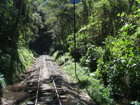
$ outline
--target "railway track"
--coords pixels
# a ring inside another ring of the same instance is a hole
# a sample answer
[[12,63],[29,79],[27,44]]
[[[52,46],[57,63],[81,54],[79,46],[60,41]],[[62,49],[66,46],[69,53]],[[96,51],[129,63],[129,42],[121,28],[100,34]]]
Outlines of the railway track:
[[[56,62],[53,61],[50,57],[46,55],[42,55],[37,58],[34,64],[28,71],[24,73],[23,77],[23,81],[18,85],[17,84],[15,85],[19,87],[16,89],[22,89],[17,91],[13,90],[13,91],[10,90],[11,93],[7,93],[7,90],[3,95],[4,97],[9,104],[7,105],[94,105],[89,99],[86,94],[85,94],[80,90],[78,90],[77,83],[73,82],[66,74]],[[24,83],[25,86],[19,86]],[[2,99],[2,105],[5,100],[3,101]],[[88,102],[87,100],[88,98]]]
[[28,92],[30,93],[30,97],[29,102],[28,101],[27,105],[67,105],[67,98],[65,93],[67,92],[63,89],[62,85],[63,81],[62,83],[62,77],[58,75],[53,75],[55,74],[51,72],[55,70],[55,68],[52,68],[52,70],[49,70],[49,78],[45,79],[46,80],[41,80],[42,70],[40,67],[37,71],[36,75],[34,75],[35,80],[33,81],[28,82],[28,88],[29,86]]
[[[58,63],[53,62],[49,56],[41,56],[37,62],[35,62],[39,65],[35,66],[34,70],[32,77],[31,75],[27,84],[28,86],[28,92],[30,95],[27,101],[28,101],[27,105],[94,105],[91,103],[87,103],[83,97],[82,99],[81,92],[80,94],[78,90],[76,90],[77,88],[71,86],[71,85],[75,86],[75,84],[70,84],[74,82],[68,82],[68,78],[61,70],[57,64]],[[70,78],[69,81],[71,81]]]

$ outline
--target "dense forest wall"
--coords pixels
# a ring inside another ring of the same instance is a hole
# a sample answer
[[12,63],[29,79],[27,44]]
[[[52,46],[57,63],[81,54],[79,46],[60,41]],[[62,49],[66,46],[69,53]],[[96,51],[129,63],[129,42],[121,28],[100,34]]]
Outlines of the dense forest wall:
[[22,72],[26,70],[33,62],[33,53],[29,48],[29,43],[34,40],[35,36],[38,32],[38,27],[40,27],[35,21],[34,13],[35,15],[36,11],[33,12],[33,10],[36,10],[38,4],[39,6],[41,2],[37,1],[34,3],[30,0],[20,0],[22,1],[16,0],[1,0],[0,3],[0,88],[5,87],[6,84],[10,84],[15,81],[16,81],[18,75]]
[[[73,18],[74,20],[73,11],[73,5],[68,2],[59,1],[62,3],[56,3],[58,2],[48,0],[46,7],[47,12],[55,8],[59,7],[59,9],[55,9],[55,11],[50,13],[48,17],[45,22],[45,24],[49,25],[48,30],[52,35],[56,41],[54,45],[55,50],[55,46],[59,45],[63,46],[63,51],[58,52],[57,56],[58,60],[64,53],[68,53],[72,58],[76,58],[77,63],[78,63],[83,67],[87,67],[90,72],[95,74],[94,78],[100,81],[110,92],[111,96],[115,97],[115,98],[119,97],[123,97],[129,99],[129,100],[140,101],[139,96],[139,89],[140,85],[139,83],[140,79],[139,70],[139,64],[140,60],[139,56],[139,32],[140,22],[139,17],[140,15],[139,6],[140,0],[83,0],[76,5],[76,10],[75,14],[76,22],[76,49],[74,49],[74,41],[73,37],[74,27]],[[66,65],[65,64],[65,60],[62,64]],[[75,55],[76,52],[76,56]]]

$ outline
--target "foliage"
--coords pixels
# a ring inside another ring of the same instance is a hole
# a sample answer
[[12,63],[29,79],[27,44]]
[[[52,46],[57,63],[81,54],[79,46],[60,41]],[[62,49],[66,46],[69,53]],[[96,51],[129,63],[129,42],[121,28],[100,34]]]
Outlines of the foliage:
[[7,84],[8,83],[9,84],[16,80],[17,76],[17,74],[22,72],[24,70],[30,65],[33,60],[33,56],[31,50],[30,52],[28,48],[30,41],[32,41],[34,38],[34,34],[38,32],[35,32],[33,26],[34,24],[31,17],[32,15],[32,8],[30,4],[31,2],[31,0],[19,0],[21,1],[15,0],[1,0],[0,3],[0,45],[0,66],[1,70],[0,73],[4,76],[0,78],[4,78],[6,78],[3,80],[4,79],[0,79],[3,81],[1,82],[3,85],[4,81],[5,80]]
[[[76,6],[76,49],[74,49],[73,32],[66,29],[67,22],[69,21],[68,17],[64,16],[64,18],[61,14],[65,15],[69,13],[69,16],[73,15],[68,12],[73,8],[72,7],[68,8],[68,5],[60,12],[55,13],[58,15],[61,22],[58,24],[58,27],[62,25],[61,30],[61,34],[58,39],[60,45],[60,42],[63,46],[64,50],[69,52],[73,59],[76,51],[76,61],[83,67],[87,67],[90,72],[95,72],[97,79],[101,80],[105,87],[111,89],[111,93],[110,94],[114,96],[118,95],[122,95],[126,98],[133,100],[138,100],[139,94],[139,66],[139,47],[140,49],[139,42],[139,27],[140,23],[139,18],[140,14],[139,9],[139,0],[136,1],[132,0],[84,0]],[[71,63],[69,61],[65,62],[65,58],[58,55],[58,60],[62,63],[70,65]],[[72,30],[72,24],[70,24],[68,28]],[[61,36],[63,34],[64,37]],[[91,91],[93,91],[92,89],[91,87]],[[86,76],[85,74],[82,75]]]
[[[96,76],[104,85],[108,89],[112,89],[110,94],[114,96],[118,95],[122,95],[126,98],[133,100],[138,100],[139,94],[139,80],[140,82],[139,75],[139,50],[140,46],[139,45],[139,27],[140,23],[139,18],[140,14],[139,9],[139,0],[136,1],[132,0],[97,0],[99,1],[93,0],[85,0],[75,6],[80,10],[76,9],[76,25],[77,23],[76,30],[76,49],[74,49],[73,33],[69,31],[67,34],[68,30],[64,28],[64,34],[66,35],[66,39],[61,37],[58,39],[63,46],[70,54],[74,59],[76,50],[76,61],[83,67],[88,67],[89,72],[95,72]],[[67,63],[63,57],[57,58],[66,65]],[[69,12],[69,10],[64,11],[60,11],[65,13]],[[67,17],[63,17],[61,21],[65,18],[68,22]]]
[[30,50],[22,47],[18,49],[19,58],[25,68],[25,71],[29,66],[30,65],[33,63],[33,55],[31,50]]
[[139,105],[140,103],[137,101],[132,101],[131,104],[134,105]]
[[[139,25],[139,20],[136,21],[136,24],[133,20],[134,16],[130,15],[130,19],[124,24],[118,32],[119,35],[116,37],[108,36],[110,37],[106,38],[105,45],[105,51],[102,56],[98,59],[98,67],[96,73],[99,77],[100,78],[102,78],[105,86],[110,87],[112,90],[113,95],[120,95],[120,94],[129,99],[134,100],[139,100],[139,94],[140,92],[138,88],[140,87],[139,80],[140,82],[139,75],[139,69],[140,65],[139,64],[140,60],[139,56],[139,40],[138,42],[139,36],[139,30],[138,23]],[[139,14],[139,12],[138,11],[135,15],[136,18]],[[121,18],[126,14],[124,13],[122,13]],[[132,25],[135,24],[137,25]]]
[[92,72],[96,71],[97,67],[97,60],[98,60],[101,55],[102,57],[103,52],[104,54],[104,49],[101,47],[97,47],[94,45],[88,45],[88,49],[86,55],[82,57],[80,61],[80,65],[83,66],[89,67],[90,71]]
[[[132,100],[137,100],[132,103],[137,105],[137,101],[140,101],[139,96],[140,79],[139,78],[140,75],[139,70],[140,56],[139,52],[140,48],[139,42],[140,36],[140,11],[139,7],[140,0],[82,0],[80,3],[76,4],[75,19],[76,17],[76,49],[74,49],[73,32],[74,32],[73,9],[73,5],[69,4],[69,0],[47,0],[47,2],[43,2],[43,0],[38,0],[34,1],[30,0],[2,0],[0,3],[0,38],[0,60],[1,74],[4,76],[0,78],[3,82],[4,77],[7,82],[11,82],[16,78],[16,74],[27,68],[31,64],[33,56],[31,51],[28,49],[29,45],[37,52],[38,49],[52,53],[59,49],[59,51],[54,54],[55,58],[63,65],[65,70],[74,77],[73,65],[72,61],[74,61],[75,53],[76,50],[76,60],[78,63],[78,74],[82,82],[81,83],[83,87],[85,86],[93,99],[97,100],[97,103],[104,104],[104,103],[109,104],[113,101],[109,99],[110,95],[121,95]],[[94,78],[89,74],[94,72],[96,74]],[[62,56],[67,50],[69,52]],[[51,51],[49,49],[51,45]],[[86,70],[84,69],[86,66]],[[108,91],[108,89],[112,91]]]
[[[3,74],[6,81],[7,84],[8,82],[8,84],[16,80],[17,74],[21,73],[22,72],[28,68],[33,62],[33,55],[31,50],[30,52],[30,50],[23,47],[19,47],[18,49],[18,53],[16,53],[15,49],[11,50],[10,52],[6,54],[2,53],[0,55],[1,55],[0,60],[1,58],[0,63],[1,70],[0,74],[1,73]],[[12,58],[11,55],[14,55]]]
[[[139,80],[139,69],[140,65],[139,64],[140,60],[139,56],[139,48],[140,47],[136,46],[137,39],[137,35],[135,34],[131,36],[125,35],[126,34],[116,37],[118,38],[108,37],[106,40],[106,44],[105,49],[106,49],[103,55],[98,61],[98,67],[97,72],[100,72],[102,75],[103,80],[106,86],[111,87],[114,95],[117,94],[122,94],[126,97],[132,99],[137,99],[139,96],[139,89],[136,87],[140,87]],[[123,32],[124,34],[124,31]]]
[[0,73],[0,88],[5,88],[6,86],[5,80],[4,79],[3,74]]
[[[96,103],[96,104],[107,105],[105,104],[111,105],[115,105],[113,101],[110,97],[109,89],[106,89],[100,82],[100,81],[94,78],[92,72],[91,75],[87,68],[81,67],[78,63],[77,65],[77,73],[80,80],[80,87],[84,89],[84,90],[88,92],[88,93]],[[76,81],[77,81],[76,77],[75,76],[74,67],[74,63],[72,57],[71,58],[69,53],[63,54],[65,55],[60,56],[56,59],[55,57],[56,53],[58,53],[57,51],[55,54],[54,52],[53,58],[57,60],[57,62],[61,63],[64,62],[62,68],[63,66],[63,68],[66,72],[67,73]],[[66,62],[66,58],[68,59]]]

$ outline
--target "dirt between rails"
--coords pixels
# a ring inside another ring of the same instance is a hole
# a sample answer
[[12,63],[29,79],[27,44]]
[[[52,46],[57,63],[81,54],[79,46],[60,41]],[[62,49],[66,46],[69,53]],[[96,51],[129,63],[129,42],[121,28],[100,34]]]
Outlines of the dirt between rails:
[[62,87],[66,92],[65,97],[67,97],[67,102],[63,105],[95,105],[89,95],[84,92],[79,88],[77,83],[73,81],[71,77],[66,74],[57,63],[53,61],[53,60],[50,56],[46,55],[41,55],[34,60],[34,64],[24,73],[18,76],[18,82],[14,84],[9,86],[6,88],[2,89],[2,93],[1,104],[4,105],[27,105],[27,102],[31,101],[33,96],[31,95],[30,90],[33,88],[32,85],[28,85],[30,84],[38,81],[38,77],[40,73],[40,81],[43,83],[39,86],[43,89],[41,90],[44,90],[49,87],[50,88],[52,88],[50,83],[47,83],[46,80],[50,79],[51,76],[57,76],[61,77],[61,83]]

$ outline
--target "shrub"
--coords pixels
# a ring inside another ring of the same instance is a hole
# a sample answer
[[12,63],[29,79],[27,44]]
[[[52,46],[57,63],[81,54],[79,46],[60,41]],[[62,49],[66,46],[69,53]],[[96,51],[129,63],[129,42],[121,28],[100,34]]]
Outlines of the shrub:
[[[139,50],[138,46],[136,46],[137,35],[135,34],[131,36],[125,35],[122,36],[117,38],[110,37],[106,39],[106,43],[105,50],[104,54],[98,60],[98,68],[96,72],[97,74],[101,74],[105,85],[111,88],[113,92],[113,95],[117,94],[121,94],[126,97],[130,99],[137,99],[139,96],[140,90],[139,92],[140,82],[140,74],[139,70],[140,66],[140,57]],[[98,72],[100,73],[97,73]]]
[[81,58],[80,63],[81,66],[84,66],[89,67],[90,71],[92,72],[96,71],[97,67],[97,61],[99,57],[103,54],[104,50],[102,47],[97,47],[94,45],[89,44],[88,47],[87,54]]
[[6,86],[5,80],[4,79],[3,74],[0,73],[0,89],[3,88],[7,87]]

